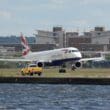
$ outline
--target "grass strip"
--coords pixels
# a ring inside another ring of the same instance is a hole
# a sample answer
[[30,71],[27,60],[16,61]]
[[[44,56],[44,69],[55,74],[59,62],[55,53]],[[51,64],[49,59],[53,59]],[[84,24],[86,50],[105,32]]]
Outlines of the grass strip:
[[[57,78],[61,77],[59,78],[68,77],[79,77],[84,78],[82,77],[87,78],[110,78],[110,69],[78,69],[74,71],[72,71],[68,69],[67,68],[67,72],[65,73],[60,73],[58,72],[58,68],[52,68],[54,69],[50,68],[52,69],[44,69],[42,74],[41,76],[35,75],[32,77],[59,77]],[[20,72],[20,69],[0,69],[0,77],[6,77],[4,76],[9,77],[20,77],[22,76]]]

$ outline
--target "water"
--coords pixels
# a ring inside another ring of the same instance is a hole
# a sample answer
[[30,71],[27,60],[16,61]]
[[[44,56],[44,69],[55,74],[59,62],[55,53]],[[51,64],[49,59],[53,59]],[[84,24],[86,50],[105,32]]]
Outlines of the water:
[[91,85],[51,85],[45,84],[47,85],[37,84],[0,84],[0,110],[110,110],[110,86]]

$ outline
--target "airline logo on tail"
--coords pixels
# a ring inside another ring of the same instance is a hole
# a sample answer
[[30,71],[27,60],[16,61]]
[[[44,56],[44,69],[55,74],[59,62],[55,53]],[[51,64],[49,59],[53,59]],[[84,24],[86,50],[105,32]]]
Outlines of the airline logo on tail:
[[21,44],[22,44],[24,48],[22,52],[22,56],[26,56],[30,51],[30,48],[26,39],[21,32]]

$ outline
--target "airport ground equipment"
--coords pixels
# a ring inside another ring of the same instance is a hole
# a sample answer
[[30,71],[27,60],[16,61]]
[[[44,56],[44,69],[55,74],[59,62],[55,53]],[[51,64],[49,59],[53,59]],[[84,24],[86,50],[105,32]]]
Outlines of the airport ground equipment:
[[24,75],[30,75],[31,76],[35,74],[38,74],[39,77],[41,75],[43,70],[42,67],[39,67],[35,64],[30,64],[25,67],[21,69],[21,74]]

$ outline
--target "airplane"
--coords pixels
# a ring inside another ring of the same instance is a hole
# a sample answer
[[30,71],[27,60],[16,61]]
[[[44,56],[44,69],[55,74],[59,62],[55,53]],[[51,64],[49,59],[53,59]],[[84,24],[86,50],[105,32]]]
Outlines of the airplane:
[[103,56],[94,58],[82,58],[82,54],[81,53],[77,48],[73,47],[62,48],[50,50],[42,51],[35,52],[31,52],[30,48],[26,39],[21,32],[21,43],[24,48],[22,52],[22,58],[10,59],[0,59],[0,61],[4,61],[19,62],[34,62],[36,63],[38,67],[42,67],[46,65],[51,66],[59,66],[63,67],[59,69],[59,72],[66,72],[66,70],[64,68],[65,63],[71,61],[73,62],[74,68],[74,69],[82,67],[81,66],[83,61],[91,61],[89,60],[99,61],[104,60],[104,57]]

